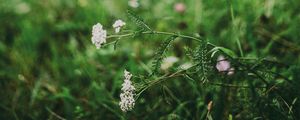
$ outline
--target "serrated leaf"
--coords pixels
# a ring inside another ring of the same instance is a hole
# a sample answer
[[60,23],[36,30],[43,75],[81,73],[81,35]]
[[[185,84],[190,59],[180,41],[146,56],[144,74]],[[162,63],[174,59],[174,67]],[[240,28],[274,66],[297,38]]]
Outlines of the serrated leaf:
[[138,16],[133,12],[129,10],[127,10],[128,17],[143,31],[149,30],[147,31],[152,31],[150,27],[146,24],[142,18]]
[[196,67],[196,71],[198,74],[198,76],[202,79],[200,80],[204,82],[208,81],[208,71],[210,71],[210,64],[209,64],[210,62],[208,56],[208,52],[207,41],[202,41],[204,42],[201,42],[196,51],[196,52],[194,56],[194,60],[197,65]]
[[164,41],[158,49],[155,54],[153,64],[153,71],[151,75],[149,76],[156,74],[161,65],[161,63],[167,50],[170,45],[171,42],[176,39],[177,36],[171,36],[169,37],[165,40]]

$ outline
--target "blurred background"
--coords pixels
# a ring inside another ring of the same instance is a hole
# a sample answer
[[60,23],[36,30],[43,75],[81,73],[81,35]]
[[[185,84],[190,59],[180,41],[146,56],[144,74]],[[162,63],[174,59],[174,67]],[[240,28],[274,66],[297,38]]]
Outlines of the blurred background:
[[[177,32],[191,36],[198,35],[217,45],[228,48],[239,54],[236,38],[240,40],[245,56],[251,58],[272,58],[280,62],[280,66],[272,66],[271,70],[278,72],[295,83],[293,87],[287,85],[283,80],[279,80],[284,89],[280,89],[283,95],[282,99],[277,96],[264,96],[263,100],[259,97],[252,97],[250,89],[237,89],[236,96],[213,105],[216,111],[212,112],[212,117],[216,119],[227,119],[231,116],[235,119],[300,119],[299,110],[294,110],[298,105],[299,89],[300,71],[299,61],[300,47],[300,0],[283,1],[273,0],[220,0],[216,1],[194,0],[138,0],[138,6],[133,6],[129,3],[135,0],[0,0],[0,100],[0,119],[126,119],[201,119],[207,112],[206,107],[209,101],[222,101],[221,96],[224,87],[216,86],[200,86],[183,78],[175,78],[164,85],[155,87],[148,90],[139,98],[133,111],[125,114],[120,109],[118,105],[121,85],[123,81],[123,70],[128,69],[136,76],[147,75],[151,66],[153,55],[157,47],[165,37],[159,36],[145,36],[122,38],[117,45],[106,45],[98,50],[91,42],[91,34],[92,26],[99,22],[107,30],[109,35],[114,33],[112,26],[115,20],[121,19],[127,23],[123,31],[130,31],[135,30],[136,26],[126,15],[126,10],[130,9],[143,18],[152,29],[159,31]],[[175,66],[191,62],[185,55],[185,47],[196,47],[190,40],[176,40],[170,49],[168,55],[178,58]],[[289,111],[289,107],[281,104],[283,99],[290,107],[294,101],[293,115]],[[238,75],[229,79],[238,80],[244,77]],[[230,9],[232,8],[235,18],[232,20]],[[167,69],[161,72],[169,72]],[[108,42],[114,40],[109,38]]]

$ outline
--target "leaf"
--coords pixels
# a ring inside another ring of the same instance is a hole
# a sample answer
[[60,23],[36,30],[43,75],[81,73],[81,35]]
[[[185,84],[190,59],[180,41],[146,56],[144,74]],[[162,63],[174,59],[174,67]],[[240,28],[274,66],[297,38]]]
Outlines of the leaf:
[[213,53],[211,57],[213,57],[214,54],[218,51],[220,51],[224,53],[230,57],[232,58],[236,58],[237,56],[232,50],[222,47],[216,47],[209,51],[210,54],[212,52]]
[[163,94],[163,98],[167,104],[171,105],[171,99],[172,98],[168,97],[166,89],[166,86],[164,85],[161,86]]
[[213,119],[210,113],[208,113],[207,118],[209,120],[213,120]]
[[207,41],[204,41],[200,43],[199,47],[198,47],[194,56],[194,60],[197,65],[196,68],[196,72],[197,72],[199,77],[200,77],[202,82],[204,83],[204,82],[208,81],[208,71],[210,71],[210,60],[208,58],[208,53],[209,53],[207,49],[208,49],[207,46],[208,46]]
[[164,41],[160,46],[156,52],[154,57],[153,66],[153,70],[151,75],[149,76],[151,76],[157,73],[159,68],[160,68],[161,64],[162,61],[167,50],[170,45],[171,42],[176,39],[177,36],[171,36],[169,37],[165,40]]
[[117,49],[117,45],[119,41],[120,40],[116,40],[114,43],[114,50],[116,50]]
[[296,99],[298,98],[295,98],[292,103],[293,106],[296,102],[298,100]]
[[142,18],[138,16],[133,12],[129,10],[127,10],[128,17],[136,24],[137,24],[138,28],[139,26],[142,31],[146,31],[147,30],[152,31],[150,27],[146,24]]

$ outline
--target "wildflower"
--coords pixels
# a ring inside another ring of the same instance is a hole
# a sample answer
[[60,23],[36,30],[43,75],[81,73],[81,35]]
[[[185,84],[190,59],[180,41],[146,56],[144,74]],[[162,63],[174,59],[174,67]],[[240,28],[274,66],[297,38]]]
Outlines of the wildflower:
[[96,48],[98,49],[100,48],[102,44],[106,43],[106,36],[107,38],[106,29],[105,31],[100,23],[98,23],[94,25],[92,31],[92,36],[91,40],[92,38],[92,43],[95,44]]
[[232,75],[234,72],[234,68],[231,68],[230,62],[225,59],[224,56],[220,55],[222,56],[219,56],[217,60],[218,60],[217,64],[216,65],[217,70],[220,72],[228,72],[227,75]]
[[164,59],[163,60],[161,65],[161,69],[163,70],[167,70],[169,68],[173,66],[173,64],[177,62],[178,60],[178,58],[173,56],[170,56]]
[[139,7],[139,4],[137,0],[129,0],[128,3],[129,6],[133,8],[135,8]]
[[115,32],[118,33],[120,30],[122,26],[126,25],[126,23],[121,20],[116,20],[118,21],[115,21],[114,25],[113,23],[113,28],[115,28]]
[[126,112],[132,110],[135,104],[134,96],[135,88],[132,84],[132,82],[130,80],[132,76],[133,75],[129,73],[129,72],[125,70],[124,73],[124,78],[125,76],[124,83],[122,85],[122,93],[120,95],[121,101],[119,103],[120,107],[123,112]]
[[174,10],[179,13],[184,13],[186,9],[186,7],[184,3],[176,3],[174,6]]

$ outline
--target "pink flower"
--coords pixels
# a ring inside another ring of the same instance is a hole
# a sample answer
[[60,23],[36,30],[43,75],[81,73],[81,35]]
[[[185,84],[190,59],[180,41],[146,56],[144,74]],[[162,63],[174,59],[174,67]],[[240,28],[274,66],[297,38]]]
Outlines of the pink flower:
[[176,3],[174,6],[174,10],[179,13],[184,13],[186,9],[186,7],[184,3]]
[[217,62],[216,67],[219,72],[227,72],[227,75],[231,75],[234,74],[234,68],[231,68],[230,62],[227,60],[226,60],[224,56],[220,55],[217,60]]

